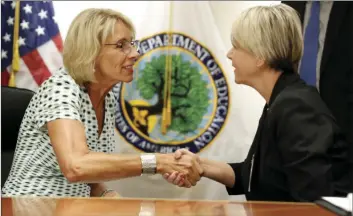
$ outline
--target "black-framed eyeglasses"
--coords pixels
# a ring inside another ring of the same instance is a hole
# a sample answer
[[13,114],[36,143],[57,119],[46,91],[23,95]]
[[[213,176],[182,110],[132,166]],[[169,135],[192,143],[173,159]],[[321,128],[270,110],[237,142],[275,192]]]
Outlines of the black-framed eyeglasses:
[[131,52],[132,47],[134,47],[137,51],[138,53],[139,51],[139,45],[140,41],[138,40],[126,41],[128,40],[122,40],[124,41],[120,41],[116,43],[104,44],[107,45],[114,45],[116,49],[121,49],[123,53],[127,55],[128,54]]

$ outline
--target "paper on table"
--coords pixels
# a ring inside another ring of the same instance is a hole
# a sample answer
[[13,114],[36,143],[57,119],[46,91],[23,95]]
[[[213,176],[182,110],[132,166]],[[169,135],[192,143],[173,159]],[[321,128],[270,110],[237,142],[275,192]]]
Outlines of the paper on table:
[[339,197],[323,197],[322,199],[332,204],[345,210],[345,211],[352,212],[352,208],[353,202],[352,197],[352,193],[351,193],[345,198],[344,196],[343,198]]

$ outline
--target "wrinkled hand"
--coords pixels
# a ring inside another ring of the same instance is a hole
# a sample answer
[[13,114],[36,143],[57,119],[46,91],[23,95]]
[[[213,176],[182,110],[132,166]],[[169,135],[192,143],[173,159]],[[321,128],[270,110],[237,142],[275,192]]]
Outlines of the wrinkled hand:
[[[157,155],[157,172],[163,175],[166,174],[171,174],[175,172],[179,175],[179,179],[173,179],[173,182],[167,180],[172,183],[176,180],[181,181],[186,185],[190,187],[195,185],[200,179],[203,173],[203,169],[200,165],[200,161],[198,156],[184,149],[181,150],[179,150],[172,154],[165,154]],[[173,177],[174,177],[174,175],[170,175]]]
[[186,176],[181,172],[175,171],[171,173],[165,173],[163,176],[167,181],[180,187],[185,187],[190,188],[191,186],[195,186],[197,182],[198,181],[199,181],[203,174],[203,170],[200,164],[201,163],[200,159],[198,155],[194,154],[186,149],[179,149],[181,150],[177,150],[174,154],[175,159],[180,161],[184,164],[188,164],[189,166],[192,164],[196,165],[197,171],[197,177],[198,175],[197,181],[194,181],[196,179],[191,179]]

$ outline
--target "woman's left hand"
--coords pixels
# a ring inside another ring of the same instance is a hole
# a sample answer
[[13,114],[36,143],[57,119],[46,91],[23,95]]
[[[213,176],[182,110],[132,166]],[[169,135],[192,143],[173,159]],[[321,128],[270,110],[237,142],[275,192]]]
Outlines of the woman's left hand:
[[120,194],[115,191],[111,190],[113,191],[110,191],[104,194],[103,197],[121,197]]
[[184,187],[189,188],[192,186],[190,182],[186,179],[184,174],[178,172],[174,172],[172,173],[165,173],[162,177],[170,183],[171,183],[180,187]]

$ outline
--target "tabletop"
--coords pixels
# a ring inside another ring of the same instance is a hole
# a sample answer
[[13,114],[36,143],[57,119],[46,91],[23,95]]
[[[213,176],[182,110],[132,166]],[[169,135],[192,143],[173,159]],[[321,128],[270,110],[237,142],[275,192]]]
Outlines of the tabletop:
[[174,200],[150,199],[102,198],[49,198],[27,197],[14,197],[10,198],[1,198],[3,216],[65,216],[102,216],[106,215],[117,216],[121,215],[132,216],[163,216],[161,215],[172,216],[226,216],[234,215],[241,216],[278,216],[282,215],[289,216],[311,216],[315,215],[326,216],[332,216],[333,214],[314,204],[308,203],[291,203],[269,202],[244,202],[222,201],[212,201]]

